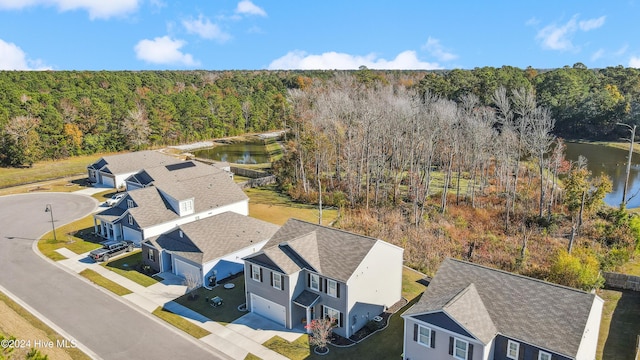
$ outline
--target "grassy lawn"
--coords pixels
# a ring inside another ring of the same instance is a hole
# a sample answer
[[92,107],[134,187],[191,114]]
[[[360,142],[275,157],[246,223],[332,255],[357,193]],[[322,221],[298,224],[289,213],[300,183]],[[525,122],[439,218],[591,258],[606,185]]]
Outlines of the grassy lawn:
[[84,277],[96,284],[120,296],[131,294],[132,292],[128,289],[111,280],[104,277],[98,273],[90,269],[86,269],[79,273],[79,274]]
[[635,347],[638,335],[640,335],[640,293],[631,291],[602,290],[598,293],[605,301],[601,322],[597,353],[596,355],[597,359],[618,359],[623,360],[627,359],[632,360],[635,358]]
[[419,296],[427,287],[417,281],[425,278],[423,274],[407,268],[403,268],[402,296],[409,300],[408,304],[390,317],[388,328],[384,330],[374,334],[360,343],[347,348],[339,348],[331,345],[329,354],[321,356],[315,354],[309,343],[308,336],[304,335],[291,343],[277,336],[273,337],[262,345],[291,359],[389,359],[398,358],[402,352],[404,323],[400,315],[416,302]]
[[248,353],[246,357],[245,356],[244,360],[261,360],[261,358],[251,353]]
[[[0,324],[0,331],[14,336],[19,339],[29,339],[33,340],[37,339],[41,340],[48,339],[54,342],[73,339],[67,339],[56,332],[32,314],[9,298],[5,294],[0,292]],[[40,351],[51,359],[91,359],[78,348],[39,348]]]
[[152,314],[165,321],[177,328],[187,333],[195,338],[199,339],[206,336],[211,334],[210,332],[194,324],[178,315],[172,313],[168,311],[163,309],[162,307],[158,307],[157,309],[152,312]]
[[105,264],[103,262],[102,266],[145,287],[158,283],[158,281],[152,277],[144,274],[138,271],[140,264],[142,264],[142,253],[138,250],[128,255],[109,262]]
[[630,275],[639,276],[640,276],[640,251],[636,251],[634,258],[629,261],[617,269],[615,270],[618,272]]
[[105,240],[92,234],[94,230],[93,215],[89,216],[68,224],[56,228],[56,234],[57,240],[55,240],[52,231],[44,235],[38,242],[38,248],[41,253],[55,261],[62,260],[66,258],[54,250],[65,247],[77,254],[81,254],[98,248],[102,245],[98,243]]
[[[246,312],[237,311],[238,306],[246,302],[244,286],[244,276],[241,275],[227,282],[235,284],[234,289],[224,289],[221,284],[212,290],[208,290],[202,287],[195,291],[196,299],[190,299],[188,294],[183,295],[174,301],[212,320],[225,325],[246,314]],[[223,299],[224,304],[219,307],[212,307],[207,300],[218,295]]]
[[67,159],[52,161],[47,161],[35,163],[31,168],[0,168],[0,188],[4,188],[14,186],[31,183],[83,174],[87,173],[86,167],[100,158],[101,154],[72,157]]
[[[271,185],[260,188],[250,188],[244,190],[247,195],[250,199],[249,204],[249,216],[279,225],[283,225],[289,218],[295,218],[315,223],[318,221],[318,211],[317,207],[309,205],[297,203],[290,199],[288,196],[281,194],[275,190],[275,186]],[[323,209],[323,225],[327,225],[336,219],[339,213],[336,209]]]

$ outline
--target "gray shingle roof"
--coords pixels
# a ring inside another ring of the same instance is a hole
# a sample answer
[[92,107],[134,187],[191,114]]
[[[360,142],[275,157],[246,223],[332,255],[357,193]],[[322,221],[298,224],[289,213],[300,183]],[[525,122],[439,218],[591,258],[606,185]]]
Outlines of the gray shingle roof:
[[291,274],[306,268],[328,277],[344,282],[348,280],[378,240],[374,238],[363,236],[337,229],[314,224],[295,219],[290,219],[281,227],[267,243],[261,252],[246,258],[247,260],[261,264],[287,274]]
[[576,356],[594,299],[595,295],[578,290],[454,259],[446,259],[441,265],[432,281],[420,300],[403,315],[411,316],[438,311],[443,311],[460,323],[481,340],[494,331],[490,326],[485,326],[480,322],[492,322],[500,334],[571,357]]
[[[278,230],[279,226],[232,212],[225,212],[220,214],[183,225],[159,236],[148,240],[156,247],[165,249],[184,257],[202,264],[268,239]],[[179,237],[182,230],[183,236]]]
[[147,167],[153,167],[176,163],[182,161],[174,157],[156,151],[148,150],[146,151],[142,151],[113,155],[105,156],[89,167],[96,165],[95,167],[99,169],[105,165],[101,166],[103,161],[112,174],[121,174],[135,172]]

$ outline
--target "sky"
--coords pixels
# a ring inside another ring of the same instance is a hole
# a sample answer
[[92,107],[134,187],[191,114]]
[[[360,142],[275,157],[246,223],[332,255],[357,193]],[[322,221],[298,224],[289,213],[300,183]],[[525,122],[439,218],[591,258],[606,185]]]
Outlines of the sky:
[[358,69],[361,65],[373,69],[422,70],[509,66],[542,69],[557,68],[581,62],[591,69],[611,66],[640,67],[640,0],[553,0],[430,1],[426,0],[365,1],[359,0],[109,0],[0,0],[0,70],[221,70]]

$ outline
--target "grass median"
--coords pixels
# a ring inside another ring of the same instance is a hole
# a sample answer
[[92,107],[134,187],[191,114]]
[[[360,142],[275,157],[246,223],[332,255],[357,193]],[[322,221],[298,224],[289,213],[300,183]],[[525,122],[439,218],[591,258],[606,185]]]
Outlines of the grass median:
[[94,283],[110,291],[119,296],[127,295],[133,293],[130,290],[109,279],[90,269],[86,269],[79,273],[79,274]]
[[211,334],[210,332],[194,324],[178,315],[166,310],[162,307],[158,307],[157,309],[152,312],[152,314],[165,321],[177,328],[187,333],[197,339],[204,337]]

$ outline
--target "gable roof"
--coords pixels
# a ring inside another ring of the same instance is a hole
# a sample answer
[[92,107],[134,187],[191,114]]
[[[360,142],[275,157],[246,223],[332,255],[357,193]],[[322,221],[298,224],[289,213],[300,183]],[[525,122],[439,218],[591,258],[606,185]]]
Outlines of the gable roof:
[[89,168],[100,170],[106,167],[107,172],[114,174],[120,174],[136,172],[143,168],[171,164],[181,162],[181,160],[157,151],[148,150],[142,151],[121,154],[104,156],[96,162],[88,166]]
[[[446,259],[441,265],[432,281],[420,300],[403,315],[417,317],[422,314],[439,311],[443,311],[464,326],[480,340],[487,338],[491,332],[500,334],[570,357],[575,357],[579,348],[595,295],[571,288],[454,259]],[[490,326],[481,322],[490,322],[495,326],[495,330]]]
[[345,282],[349,279],[374,245],[381,240],[356,234],[295,219],[289,219],[273,236],[261,251],[244,259],[286,274],[291,274],[303,269],[307,269],[337,280]]
[[[232,212],[225,212],[220,214],[182,225],[165,233],[147,240],[153,247],[164,249],[201,264],[224,256],[231,253],[251,246],[268,239],[280,228],[273,224]],[[182,237],[179,235],[182,230]]]

